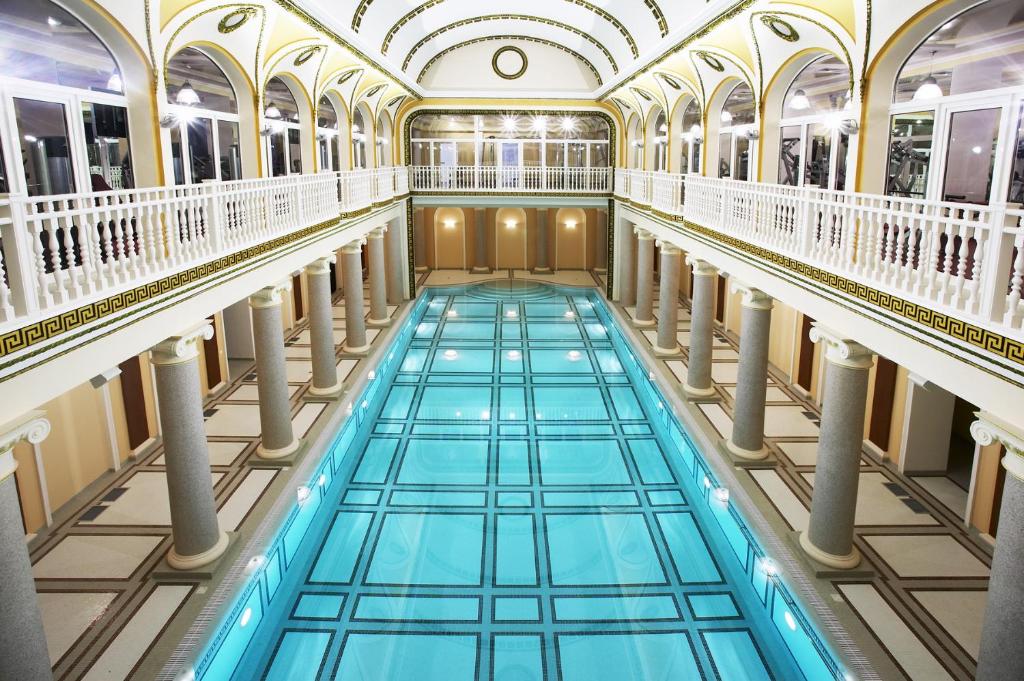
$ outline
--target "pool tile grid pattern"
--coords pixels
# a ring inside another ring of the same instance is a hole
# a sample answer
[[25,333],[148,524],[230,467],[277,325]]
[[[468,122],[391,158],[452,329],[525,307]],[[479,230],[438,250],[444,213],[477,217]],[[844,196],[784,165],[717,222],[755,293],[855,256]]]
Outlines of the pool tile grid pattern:
[[779,678],[772,669],[789,669],[761,644],[764,633],[736,596],[727,569],[714,558],[674,467],[669,462],[590,302],[584,295],[525,302],[489,302],[454,294],[433,299],[415,332],[368,439],[354,451],[344,487],[320,528],[314,523],[308,536],[317,545],[289,573],[265,621],[281,615],[281,623],[258,632],[239,673],[267,678],[410,679],[559,679],[563,681],[651,679]]

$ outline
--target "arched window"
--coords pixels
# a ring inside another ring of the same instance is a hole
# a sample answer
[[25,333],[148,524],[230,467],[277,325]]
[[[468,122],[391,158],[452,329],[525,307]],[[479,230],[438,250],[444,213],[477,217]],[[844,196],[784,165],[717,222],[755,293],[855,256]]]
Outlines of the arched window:
[[[33,196],[129,188],[134,187],[124,84],[119,66],[106,46],[75,16],[49,0],[4,0],[0,5],[0,104],[13,113],[14,139],[0,139],[0,192],[24,191]],[[13,177],[8,176],[4,168],[12,168]]]
[[353,123],[351,132],[352,136],[353,164],[353,168],[368,168],[366,154],[366,141],[367,129],[363,114],[361,109],[357,107],[353,115]]
[[336,171],[341,169],[339,150],[339,123],[337,113],[330,99],[325,95],[320,98],[317,108],[317,146],[319,157],[319,167],[321,171]]
[[701,112],[696,100],[692,98],[684,109],[681,120],[681,132],[682,146],[680,164],[680,173],[700,173],[700,157],[703,134],[701,123]]
[[844,190],[846,185],[846,172],[850,129],[846,121],[854,118],[851,113],[850,71],[846,64],[835,56],[828,55],[814,60],[802,69],[791,84],[783,100],[782,117],[779,124],[781,132],[778,180],[780,184],[810,186],[826,189]]
[[890,114],[890,145],[886,193],[902,196],[984,204],[994,201],[1024,202],[1024,117],[1021,110],[1024,97],[1024,6],[1017,0],[990,0],[951,19],[938,28],[910,55],[899,73]]
[[643,165],[644,143],[642,137],[641,120],[638,116],[634,116],[631,123],[628,128],[627,137],[629,160],[628,168],[643,169]]
[[750,168],[750,154],[753,142],[750,133],[754,131],[755,111],[753,92],[748,84],[741,82],[734,87],[726,99],[721,112],[719,135],[719,166],[717,176],[748,181]]
[[663,172],[667,170],[667,150],[668,130],[667,119],[663,110],[659,112],[653,123],[653,128],[648,133],[652,139],[653,161],[652,170]]
[[377,167],[384,167],[392,165],[391,146],[391,129],[390,122],[386,115],[383,113],[377,118],[376,135]]
[[236,180],[242,178],[239,123],[236,95],[227,76],[208,55],[197,49],[187,47],[176,53],[168,62],[166,72],[166,90],[170,112],[177,119],[170,128],[171,146],[175,184],[188,184],[211,180]]
[[266,131],[268,159],[271,175],[275,177],[290,174],[299,174],[303,173],[301,151],[301,132],[298,106],[290,88],[281,78],[275,76],[267,82],[264,95],[264,117],[269,123]]

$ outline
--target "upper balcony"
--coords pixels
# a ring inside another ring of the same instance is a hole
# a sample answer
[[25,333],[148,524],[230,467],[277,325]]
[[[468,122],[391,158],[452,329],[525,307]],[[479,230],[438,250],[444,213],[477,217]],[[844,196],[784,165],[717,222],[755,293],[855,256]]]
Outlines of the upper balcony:
[[[1024,304],[1021,297],[1024,280],[1024,212],[1018,204],[979,205],[666,173],[617,169],[614,195],[667,220],[686,222],[687,227],[706,232],[725,243],[757,250],[761,257],[791,259],[807,270],[821,270],[834,280],[828,284],[849,293],[860,292],[876,305],[923,323],[970,344],[1020,362],[1010,345],[1019,348],[1024,338]],[[976,333],[983,328],[996,334]]]
[[521,193],[558,195],[568,193],[579,194],[610,194],[613,186],[613,168],[508,166],[413,166],[410,170],[410,184],[412,191],[428,193],[481,193],[512,194]]
[[0,328],[0,332],[19,328],[118,293],[157,282],[163,278],[312,227],[358,215],[409,193],[407,168],[389,167],[372,170],[326,172],[259,179],[31,197],[19,194],[0,195]]

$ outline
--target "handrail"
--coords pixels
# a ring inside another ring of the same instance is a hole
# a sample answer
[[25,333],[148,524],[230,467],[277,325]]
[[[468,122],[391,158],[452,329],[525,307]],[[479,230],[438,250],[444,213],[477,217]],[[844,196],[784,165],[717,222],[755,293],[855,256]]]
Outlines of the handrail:
[[23,194],[0,195],[0,329],[130,286],[135,286],[294,231],[364,209],[408,193],[408,170],[404,166],[183,185],[29,197]]
[[449,192],[482,191],[493,193],[529,192],[534,193],[610,193],[612,189],[613,168],[522,166],[410,166],[411,190]]
[[957,318],[971,321],[1013,337],[1024,337],[1024,209],[1014,204],[979,205],[781,185],[660,172],[618,169],[615,178],[615,195],[665,215],[683,219],[892,294]]

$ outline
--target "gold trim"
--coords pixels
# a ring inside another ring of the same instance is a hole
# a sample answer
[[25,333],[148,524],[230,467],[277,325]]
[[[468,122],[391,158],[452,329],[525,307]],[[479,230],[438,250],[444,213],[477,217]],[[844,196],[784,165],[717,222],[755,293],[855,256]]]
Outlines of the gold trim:
[[589,60],[577,52],[559,43],[545,39],[521,35],[492,35],[472,39],[455,44],[435,54],[424,66],[417,77],[415,82],[420,83],[431,66],[446,54],[463,47],[484,42],[496,40],[520,40],[547,45],[568,53],[589,68],[600,87],[604,83],[598,71]]
[[[254,6],[250,6],[236,10],[224,16],[218,23],[218,31],[223,34],[228,34],[240,28],[253,16],[258,12],[258,8]],[[237,19],[237,21],[232,21],[232,19]]]
[[469,18],[448,24],[426,35],[416,43],[412,47],[404,59],[401,68],[406,71],[416,52],[428,43],[448,31],[482,22],[500,21],[504,20],[536,22],[567,31],[581,37],[600,50],[608,61],[614,74],[618,73],[618,65],[610,51],[588,33],[567,24],[553,20],[521,14],[492,14]]
[[[497,75],[503,79],[512,80],[519,78],[525,73],[528,67],[528,59],[526,53],[518,47],[511,45],[506,45],[496,50],[492,57],[492,68]],[[501,71],[498,65],[498,60],[500,56],[507,52],[513,52],[519,55],[522,59],[522,65],[518,71],[510,74]]]
[[[639,51],[636,41],[623,24],[616,19],[613,15],[586,0],[565,0],[565,2],[582,8],[598,16],[612,24],[627,42],[631,53],[634,58],[639,58]],[[446,0],[428,0],[403,15],[388,31],[381,46],[381,54],[387,54],[395,35],[413,19],[427,10],[446,2]],[[368,6],[374,0],[364,0],[359,7]],[[353,20],[353,28],[358,31],[358,23],[361,23],[361,15],[359,21]],[[534,18],[543,20],[540,16]],[[365,8],[361,11],[365,14]],[[361,10],[357,9],[357,13]]]

